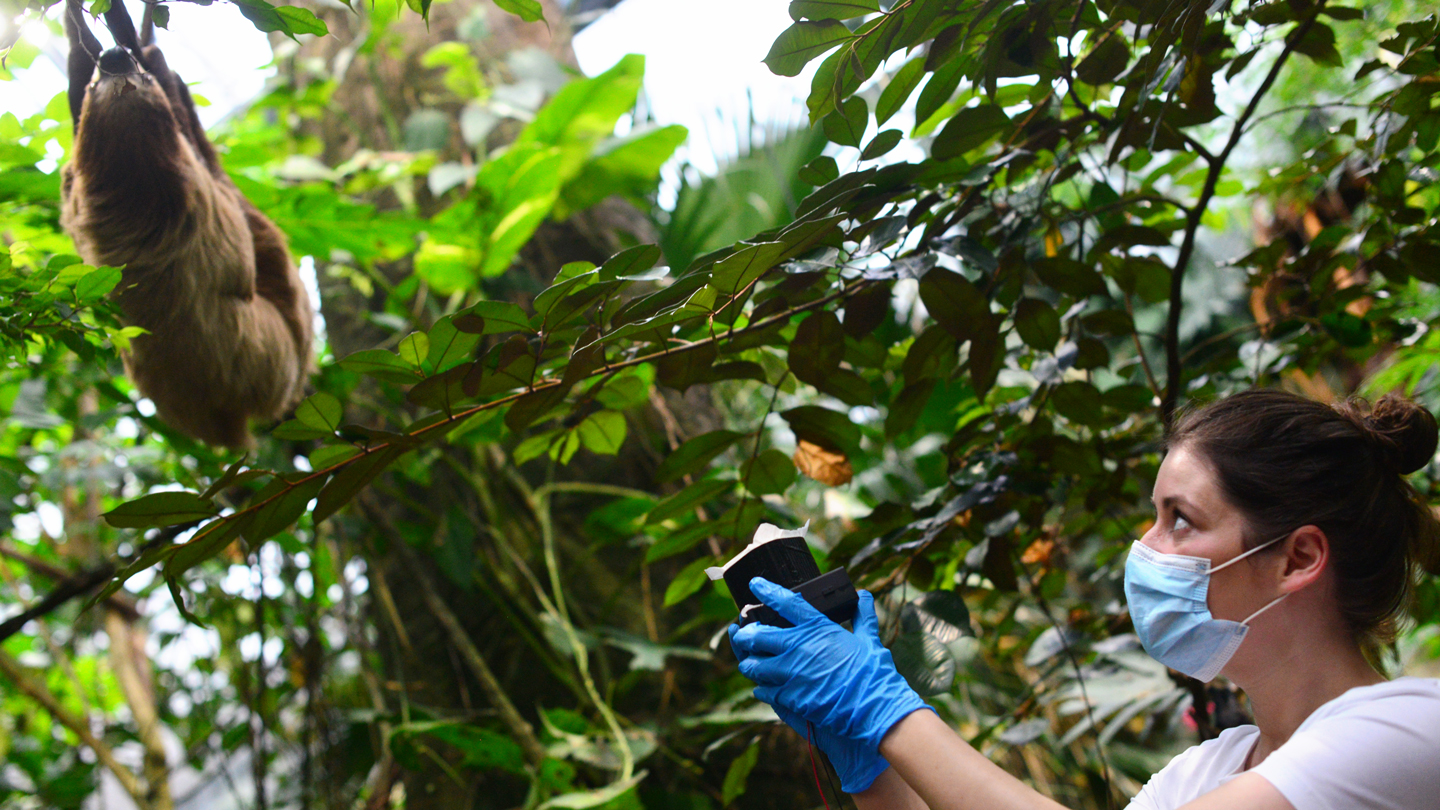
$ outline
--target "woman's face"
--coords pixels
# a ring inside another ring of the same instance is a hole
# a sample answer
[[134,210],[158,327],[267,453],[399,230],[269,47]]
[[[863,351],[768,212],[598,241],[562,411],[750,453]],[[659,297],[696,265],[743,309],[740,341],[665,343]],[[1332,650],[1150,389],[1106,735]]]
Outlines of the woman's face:
[[[1229,561],[1244,552],[1245,521],[1240,512],[1224,499],[1211,464],[1182,444],[1170,450],[1159,468],[1153,494],[1157,514],[1155,522],[1140,541],[1162,553],[1208,558],[1213,568]],[[1214,618],[1241,621],[1277,596],[1272,566],[1263,564],[1269,555],[1262,553],[1212,575],[1208,593],[1208,606]]]

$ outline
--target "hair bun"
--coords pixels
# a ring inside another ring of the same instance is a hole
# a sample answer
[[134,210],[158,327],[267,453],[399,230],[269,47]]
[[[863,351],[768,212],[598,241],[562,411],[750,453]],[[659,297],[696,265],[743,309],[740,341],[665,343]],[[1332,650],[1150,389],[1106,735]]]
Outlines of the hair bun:
[[1440,434],[1436,419],[1426,408],[1401,396],[1387,394],[1379,400],[1362,420],[1368,432],[1385,456],[1389,465],[1399,474],[1406,475],[1421,469],[1432,460],[1436,452]]

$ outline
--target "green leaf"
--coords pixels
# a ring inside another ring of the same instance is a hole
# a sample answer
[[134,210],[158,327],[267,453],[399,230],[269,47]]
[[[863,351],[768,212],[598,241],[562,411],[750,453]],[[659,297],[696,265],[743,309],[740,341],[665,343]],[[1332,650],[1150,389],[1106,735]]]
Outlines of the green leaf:
[[361,452],[361,448],[344,442],[335,444],[323,445],[310,453],[309,458],[312,469],[317,470],[324,470],[344,460],[357,455]]
[[646,516],[646,525],[654,525],[674,517],[693,511],[695,507],[703,505],[733,488],[734,482],[730,480],[718,479],[701,479],[657,503]]
[[663,254],[659,245],[646,244],[626,249],[614,255],[599,268],[599,278],[601,282],[626,278],[642,274],[654,266]]
[[922,89],[916,104],[916,127],[912,132],[912,137],[918,137],[939,124],[930,120],[951,99],[964,75],[965,60],[957,59],[938,67]]
[[648,383],[635,373],[622,373],[610,379],[595,396],[596,400],[608,408],[620,410],[646,401],[648,396]]
[[852,37],[850,30],[842,23],[832,18],[821,21],[796,22],[779,35],[763,61],[777,75],[794,77],[798,75],[809,61]]
[[1105,295],[1108,291],[1102,276],[1091,266],[1072,259],[1057,257],[1037,259],[1031,263],[1031,268],[1042,283],[1077,299],[1084,299],[1094,295]]
[[443,372],[464,361],[470,359],[479,343],[481,335],[473,333],[460,331],[455,325],[453,315],[442,318],[432,327],[427,336],[429,344],[426,363],[437,373]]
[[110,267],[101,267],[91,271],[79,279],[74,288],[75,297],[82,303],[90,303],[98,300],[113,290],[116,285],[121,281],[122,273],[121,269]]
[[844,20],[863,16],[879,11],[878,0],[792,0],[789,6],[789,13],[792,20],[797,21],[806,19],[813,20],[825,20],[829,19]]
[[714,265],[709,286],[721,295],[733,297],[778,264],[790,248],[783,242],[765,242],[747,245]]
[[1336,36],[1328,24],[1317,22],[1313,23],[1301,38],[1292,45],[1294,50],[1322,66],[1339,67],[1343,66],[1343,59],[1336,46]]
[[788,455],[776,449],[769,449],[746,461],[741,470],[741,480],[754,495],[782,494],[796,479],[796,470],[794,464]]
[[252,544],[262,542],[294,524],[304,512],[310,501],[315,498],[325,484],[327,475],[311,475],[293,484],[278,477],[272,484],[279,482],[278,493],[267,493],[268,487],[260,491],[255,497],[259,501],[265,501],[272,494],[277,495],[263,505],[250,517],[242,521],[240,532],[243,537]]
[[618,452],[626,436],[627,428],[624,415],[615,411],[606,410],[597,412],[586,417],[577,428],[582,445],[588,450],[596,454],[614,455]]
[[788,358],[789,366],[796,378],[801,381],[818,387],[824,385],[827,376],[839,369],[845,350],[843,327],[833,311],[821,311],[812,314],[802,321],[789,347]]
[[822,127],[827,138],[835,143],[846,146],[858,147],[868,124],[868,110],[864,99],[857,96],[845,100],[837,110],[827,115],[822,121]]
[[419,369],[428,355],[429,349],[429,343],[427,335],[421,332],[414,332],[401,340],[397,348],[397,352],[400,358],[413,367]]
[[878,133],[864,148],[861,153],[861,160],[873,160],[890,152],[902,139],[902,131],[895,129],[889,129]]
[[888,438],[892,438],[909,430],[915,423],[928,403],[936,385],[936,379],[926,378],[906,386],[891,403],[885,421],[885,433]]
[[544,21],[543,8],[539,0],[495,0],[496,6],[519,17],[526,22]]
[[1120,30],[1115,30],[1108,33],[1075,67],[1076,76],[1082,81],[1093,86],[1097,86],[1112,83],[1124,70],[1130,61],[1130,51]]
[[564,297],[599,280],[599,276],[594,264],[586,261],[569,262],[561,268],[551,285],[537,294],[531,304],[535,313],[543,319]]
[[405,384],[415,383],[421,379],[415,368],[390,351],[378,349],[371,349],[353,353],[339,361],[338,365],[346,370],[394,383]]
[[280,6],[275,9],[276,14],[285,22],[285,32],[293,37],[296,34],[311,34],[323,37],[329,33],[328,28],[324,22],[316,17],[314,13],[307,9],[293,6]]
[[687,598],[697,592],[709,581],[704,568],[715,564],[714,558],[706,556],[690,562],[667,586],[664,598],[664,607],[669,607]]
[[937,160],[946,160],[963,155],[982,146],[1010,128],[1011,123],[1009,118],[1000,107],[992,104],[982,104],[977,106],[963,108],[954,115],[936,137],[931,146],[932,157]]
[[758,761],[760,748],[758,741],[752,743],[747,749],[730,764],[724,779],[722,789],[722,806],[728,807],[741,795],[745,792],[748,777]]
[[311,519],[317,524],[332,515],[352,499],[356,493],[382,472],[388,465],[405,452],[406,448],[391,446],[352,462],[333,476],[319,493],[316,506]]
[[453,318],[455,325],[464,331],[480,334],[500,334],[513,331],[535,332],[530,325],[530,318],[518,305],[503,301],[480,301],[472,306],[455,314]]
[[1043,301],[1032,298],[1022,298],[1016,306],[1014,313],[1015,328],[1025,343],[1033,348],[1045,351],[1052,350],[1059,339],[1061,330],[1060,317],[1053,307]]
[[555,213],[556,219],[564,219],[572,213],[594,205],[611,195],[624,195],[640,201],[654,188],[661,168],[688,136],[686,128],[677,124],[663,127],[640,128],[623,138],[608,142],[582,166],[578,173],[562,187]]
[[718,349],[711,343],[668,354],[656,362],[656,379],[661,385],[683,392],[693,385],[705,382],[709,379],[709,373],[718,356]]
[[902,609],[901,627],[908,631],[912,618],[918,625],[918,630],[934,637],[943,644],[948,644],[962,636],[975,636],[970,623],[970,613],[964,600],[957,591],[937,590],[925,593],[913,600]]
[[743,437],[743,434],[726,430],[717,430],[693,438],[681,445],[660,464],[655,473],[655,480],[661,483],[675,479],[699,470]]
[[270,435],[274,438],[290,441],[304,441],[334,438],[334,432],[327,429],[311,427],[301,422],[297,419],[292,419],[281,424],[272,430]]
[[987,316],[978,320],[970,338],[967,364],[969,368],[976,397],[982,401],[995,382],[1004,356],[1002,339],[999,331],[1000,319],[992,316]]
[[938,695],[948,692],[954,680],[956,668],[954,659],[945,646],[934,637],[924,632],[901,633],[891,648],[896,669],[916,692],[923,697]]
[[208,500],[193,492],[158,492],[122,504],[102,515],[108,524],[117,528],[133,528],[142,529],[167,526],[202,519],[216,515],[219,510]]
[[904,64],[890,80],[881,93],[876,105],[875,115],[877,127],[882,125],[901,109],[925,74],[924,58],[915,58]]
[[818,406],[801,406],[781,413],[798,439],[803,439],[828,450],[841,453],[853,459],[860,454],[860,430],[847,415]]
[[1071,381],[1059,385],[1052,391],[1051,402],[1056,412],[1067,419],[1080,424],[1093,427],[1101,425],[1103,419],[1101,394],[1094,386],[1082,381]]
[[[589,150],[565,150],[546,142],[551,139],[559,140],[567,137],[569,121],[544,120],[550,130],[543,135],[537,132],[547,111],[554,109],[556,100],[578,82],[574,82],[559,94],[500,156],[487,161],[476,175],[476,190],[492,203],[484,208],[478,224],[483,254],[480,271],[484,277],[498,276],[507,270],[518,252],[553,209],[562,184],[583,162]],[[574,167],[567,172],[566,160],[573,160]]]
[[978,324],[990,317],[990,307],[980,290],[964,276],[942,268],[936,268],[929,271],[920,281],[920,297],[931,317],[959,342],[969,339],[975,334]]
[[811,161],[800,170],[797,177],[800,181],[816,187],[822,186],[838,178],[838,167],[833,157],[827,156],[820,156]]
[[[249,460],[249,453],[247,453],[226,468],[220,477],[214,480],[200,497],[207,501],[234,483],[241,478],[243,465]],[[251,470],[247,474],[259,474],[259,471]]]
[[1369,345],[1373,339],[1372,329],[1368,321],[1343,310],[1321,316],[1320,321],[1325,330],[1340,344],[1348,348],[1359,348]]
[[266,33],[279,32],[289,34],[287,21],[277,13],[273,5],[265,0],[236,0],[236,4],[242,15],[246,17],[259,30]]
[[322,390],[302,401],[296,409],[296,420],[313,429],[333,432],[343,421],[343,406],[336,397]]
[[644,559],[646,563],[653,563],[687,551],[717,532],[717,524],[713,521],[701,521],[675,530],[648,548]]
[[506,427],[517,433],[538,420],[552,417],[552,412],[565,400],[569,386],[558,385],[530,392],[518,398],[506,412],[504,420]]

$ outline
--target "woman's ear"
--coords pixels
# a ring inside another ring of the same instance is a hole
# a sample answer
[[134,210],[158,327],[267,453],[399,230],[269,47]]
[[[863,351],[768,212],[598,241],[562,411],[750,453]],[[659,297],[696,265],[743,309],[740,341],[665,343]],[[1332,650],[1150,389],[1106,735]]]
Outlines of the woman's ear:
[[1307,587],[1319,579],[1328,565],[1329,553],[1329,541],[1323,530],[1313,525],[1305,525],[1294,531],[1283,544],[1284,563],[1281,572],[1281,590],[1288,594],[1297,592]]

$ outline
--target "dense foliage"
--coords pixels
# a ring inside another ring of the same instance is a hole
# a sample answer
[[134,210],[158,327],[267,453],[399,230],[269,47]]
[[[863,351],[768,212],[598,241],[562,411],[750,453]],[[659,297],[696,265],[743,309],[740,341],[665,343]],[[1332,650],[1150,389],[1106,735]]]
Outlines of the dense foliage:
[[[615,126],[637,103],[644,63],[635,56],[590,79],[531,58],[495,68],[475,56],[488,28],[426,49],[421,62],[448,94],[406,114],[385,109],[385,141],[337,157],[323,135],[345,87],[294,62],[279,85],[217,135],[236,182],[320,271],[329,341],[311,395],[246,458],[225,457],[165,428],[122,376],[117,353],[131,336],[103,301],[120,272],[78,264],[59,228],[56,159],[70,144],[64,95],[30,118],[0,114],[1,399],[12,414],[0,435],[5,601],[14,613],[75,573],[109,582],[4,641],[3,803],[79,807],[106,771],[144,808],[206,801],[285,806],[788,807],[809,801],[802,747],[750,695],[718,637],[735,606],[702,571],[741,548],[760,522],[810,526],[822,569],[840,565],[880,597],[884,626],[904,674],[966,738],[1069,807],[1122,803],[1167,756],[1235,713],[1233,695],[1172,676],[1137,649],[1119,587],[1124,548],[1144,529],[1163,426],[1185,403],[1254,384],[1283,384],[1323,397],[1404,388],[1434,405],[1440,196],[1440,21],[1407,3],[910,0],[798,0],[766,63],[782,76],[813,70],[809,132],[731,165],[726,184],[753,184],[765,210],[717,180],[688,182],[672,212],[654,206],[657,173],[686,135],[679,127]],[[620,252],[527,272],[526,246],[617,197],[651,214],[657,246],[626,233]],[[1387,665],[1434,666],[1440,594],[1430,581],[1419,590],[1416,624]],[[390,9],[357,10],[369,23],[353,48],[375,64],[402,48]],[[536,26],[566,23],[535,0],[496,2]],[[288,21],[290,34],[334,30],[319,17],[246,3]]]

